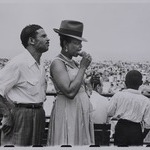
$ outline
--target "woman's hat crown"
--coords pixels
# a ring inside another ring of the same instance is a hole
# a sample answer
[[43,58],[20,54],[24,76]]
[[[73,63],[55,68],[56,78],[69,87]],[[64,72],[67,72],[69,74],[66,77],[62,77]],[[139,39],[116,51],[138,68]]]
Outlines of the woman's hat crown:
[[54,29],[55,32],[61,35],[64,35],[72,37],[82,41],[87,41],[86,39],[82,38],[83,28],[83,23],[78,21],[70,20],[63,20],[61,23],[60,28],[58,29]]

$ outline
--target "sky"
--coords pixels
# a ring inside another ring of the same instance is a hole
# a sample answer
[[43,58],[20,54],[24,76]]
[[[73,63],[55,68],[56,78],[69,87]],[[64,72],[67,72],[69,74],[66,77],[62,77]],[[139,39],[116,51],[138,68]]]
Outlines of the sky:
[[91,54],[93,61],[115,60],[116,61],[120,60],[125,61],[150,61],[150,0],[0,0],[0,34],[1,32],[0,41],[0,58],[7,58],[9,59],[22,52],[25,50],[21,43],[20,39],[20,35],[21,31],[26,25],[33,24],[38,24],[42,26],[50,39],[49,51],[43,54],[41,58],[50,60],[60,53],[61,48],[60,47],[58,34],[53,31],[53,27],[59,29],[61,21],[66,19],[69,20],[75,20],[83,22],[84,26],[83,37],[89,41],[87,42],[82,42],[83,46],[82,50],[86,51],[86,52]]

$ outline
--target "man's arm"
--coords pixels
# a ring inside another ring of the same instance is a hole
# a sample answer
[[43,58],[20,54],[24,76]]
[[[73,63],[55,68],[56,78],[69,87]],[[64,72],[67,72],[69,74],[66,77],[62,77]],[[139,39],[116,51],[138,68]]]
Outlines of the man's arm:
[[10,113],[9,107],[7,105],[8,102],[7,101],[4,97],[0,95],[0,113],[4,115],[3,116],[9,115]]
[[150,129],[148,129],[144,128],[143,136],[143,140],[145,138],[150,130]]
[[9,106],[8,108],[8,106],[9,102],[2,96],[0,94],[0,112],[3,116],[3,118],[1,122],[2,124],[2,132],[3,130],[4,134],[8,134],[11,130],[12,125],[13,125],[11,112],[10,111],[10,107],[11,103]]

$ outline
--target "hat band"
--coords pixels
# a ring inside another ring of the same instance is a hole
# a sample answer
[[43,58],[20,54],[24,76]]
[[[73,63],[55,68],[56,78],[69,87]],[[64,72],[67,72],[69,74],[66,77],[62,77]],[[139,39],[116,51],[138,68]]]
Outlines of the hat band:
[[62,28],[60,28],[60,32],[62,32],[64,34],[69,34],[75,36],[82,37],[82,32],[70,30]]

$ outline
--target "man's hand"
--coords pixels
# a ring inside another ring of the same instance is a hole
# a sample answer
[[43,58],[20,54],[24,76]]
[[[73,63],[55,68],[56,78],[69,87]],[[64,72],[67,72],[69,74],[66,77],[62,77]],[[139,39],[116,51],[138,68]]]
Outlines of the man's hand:
[[145,127],[142,137],[143,135],[143,140],[144,140],[150,130],[150,129],[146,129]]
[[9,134],[13,126],[12,115],[10,114],[8,115],[4,115],[2,121],[1,120],[2,124],[2,128],[1,128],[5,135]]
[[3,125],[2,130],[4,133],[6,135],[10,133],[12,127],[7,125]]

